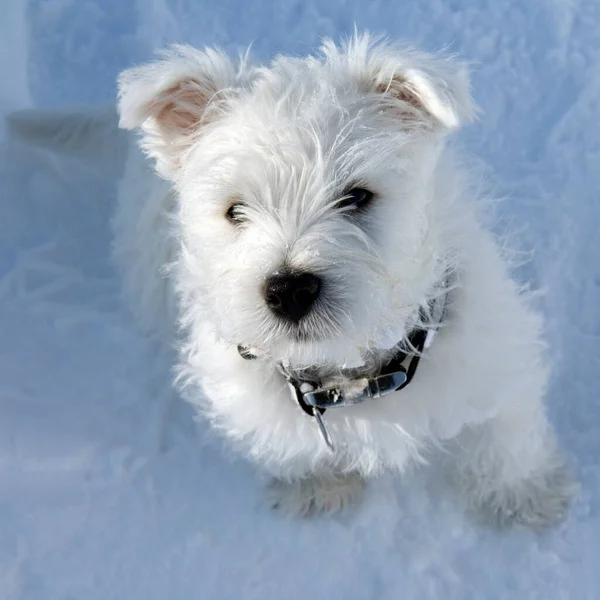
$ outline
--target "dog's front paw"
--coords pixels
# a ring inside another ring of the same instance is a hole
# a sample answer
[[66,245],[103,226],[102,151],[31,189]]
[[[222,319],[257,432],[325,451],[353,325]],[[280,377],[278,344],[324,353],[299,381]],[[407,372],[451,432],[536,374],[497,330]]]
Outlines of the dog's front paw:
[[316,513],[325,513],[330,515],[343,510],[349,506],[358,502],[365,485],[365,480],[357,472],[343,475],[321,475],[287,481],[275,478],[268,487],[268,498],[271,506],[291,516],[305,516]]
[[518,524],[537,529],[548,527],[563,519],[578,488],[572,477],[569,468],[561,461],[557,461],[547,470],[535,473],[526,478],[510,482],[492,478],[482,477],[480,473],[468,470],[462,472],[459,483],[471,509],[482,515],[496,525],[502,527]]

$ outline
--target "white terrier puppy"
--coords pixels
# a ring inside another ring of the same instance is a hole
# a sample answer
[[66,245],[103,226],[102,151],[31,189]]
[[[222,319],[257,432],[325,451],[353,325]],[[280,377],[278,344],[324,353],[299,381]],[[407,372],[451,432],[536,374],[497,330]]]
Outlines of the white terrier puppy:
[[[387,470],[403,471],[430,447],[455,438],[456,477],[470,507],[484,511],[498,523],[516,522],[535,527],[554,523],[566,512],[574,487],[545,415],[543,401],[548,379],[539,315],[531,310],[510,277],[493,237],[479,225],[465,175],[446,145],[446,138],[474,114],[465,68],[448,58],[399,49],[358,35],[341,48],[326,41],[319,56],[304,58],[279,57],[267,66],[255,66],[246,58],[234,61],[218,51],[175,46],[157,62],[125,71],[119,79],[120,127],[139,131],[144,157],[132,144],[120,188],[114,249],[132,303],[144,328],[174,343],[178,351],[177,380],[183,394],[225,437],[275,478],[270,490],[274,504],[289,512],[334,511],[350,503],[362,490],[364,479]],[[26,111],[12,117],[13,129],[24,137],[66,151],[88,148],[115,126],[114,112],[61,116]]]

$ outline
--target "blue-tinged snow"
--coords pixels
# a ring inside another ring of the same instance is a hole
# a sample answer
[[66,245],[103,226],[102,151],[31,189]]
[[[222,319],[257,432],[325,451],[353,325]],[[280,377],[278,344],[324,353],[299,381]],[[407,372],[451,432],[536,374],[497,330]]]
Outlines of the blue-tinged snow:
[[533,260],[518,272],[548,292],[542,301],[548,322],[548,338],[557,361],[549,400],[550,415],[583,489],[567,522],[543,536],[517,530],[498,534],[465,517],[462,505],[435,465],[398,480],[386,477],[370,484],[363,506],[336,518],[287,522],[262,502],[262,483],[243,461],[227,455],[203,426],[194,427],[189,410],[170,392],[168,365],[138,333],[119,299],[119,285],[108,256],[110,215],[114,205],[114,180],[74,162],[15,145],[0,124],[0,599],[5,600],[125,600],[324,599],[367,600],[489,599],[598,600],[600,593],[600,4],[595,0],[283,0],[279,2],[230,0],[4,0],[0,8],[0,117],[16,108],[103,102],[114,96],[116,73],[170,41],[220,45],[234,53],[253,43],[254,54],[266,60],[279,52],[305,54],[323,37],[350,33],[355,25],[434,49],[447,47],[472,61],[474,94],[484,113],[480,122],[462,133],[462,144],[492,176],[498,194],[506,197],[497,231],[518,230],[520,250],[533,252]]

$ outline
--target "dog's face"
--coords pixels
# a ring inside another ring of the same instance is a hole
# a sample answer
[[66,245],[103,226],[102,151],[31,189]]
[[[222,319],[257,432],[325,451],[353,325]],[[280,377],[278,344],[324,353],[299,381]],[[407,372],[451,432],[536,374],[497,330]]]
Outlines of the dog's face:
[[471,110],[465,76],[447,61],[372,45],[362,37],[341,50],[328,43],[321,58],[298,59],[278,58],[267,68],[253,68],[243,62],[235,66],[221,54],[182,48],[161,62],[124,73],[121,83],[121,125],[143,128],[142,146],[156,161],[159,173],[173,181],[180,199],[176,233],[181,244],[178,268],[184,320],[209,317],[222,340],[301,365],[331,362],[352,366],[360,363],[368,351],[395,346],[447,267],[447,250],[442,243],[443,184],[436,172],[445,134],[458,126]]

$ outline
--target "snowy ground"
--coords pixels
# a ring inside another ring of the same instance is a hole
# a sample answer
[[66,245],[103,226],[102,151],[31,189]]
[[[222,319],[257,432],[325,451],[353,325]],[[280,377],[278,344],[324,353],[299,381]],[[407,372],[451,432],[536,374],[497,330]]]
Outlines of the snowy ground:
[[523,247],[535,250],[533,261],[519,273],[549,291],[543,301],[556,365],[549,411],[583,488],[568,522],[548,534],[490,532],[463,515],[462,506],[434,466],[398,481],[384,477],[370,486],[364,506],[339,518],[284,522],[262,504],[261,483],[244,462],[224,456],[218,443],[192,426],[188,409],[177,402],[167,411],[170,396],[166,364],[140,336],[119,301],[118,284],[108,257],[108,223],[114,200],[114,182],[66,161],[10,144],[0,124],[0,598],[36,600],[325,599],[599,599],[600,593],[600,4],[595,0],[253,0],[2,0],[0,14],[0,117],[18,107],[105,101],[113,96],[117,71],[149,56],[154,48],[171,41],[221,45],[234,52],[254,41],[254,54],[267,59],[277,52],[306,53],[324,35],[337,36],[357,26],[411,40],[431,49],[448,45],[475,63],[474,92],[485,113],[481,122],[463,133],[463,144],[493,172],[499,194],[507,195],[499,229],[519,228]]

